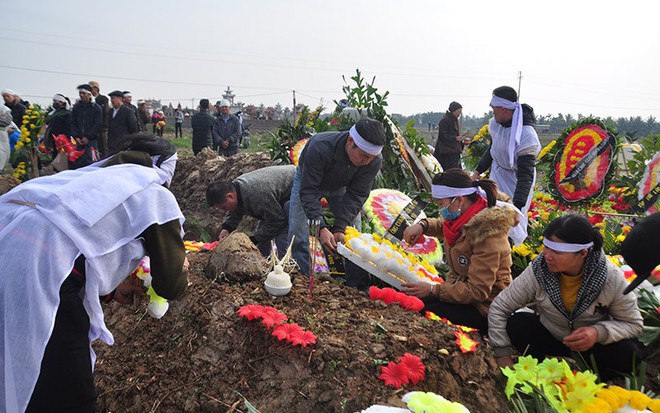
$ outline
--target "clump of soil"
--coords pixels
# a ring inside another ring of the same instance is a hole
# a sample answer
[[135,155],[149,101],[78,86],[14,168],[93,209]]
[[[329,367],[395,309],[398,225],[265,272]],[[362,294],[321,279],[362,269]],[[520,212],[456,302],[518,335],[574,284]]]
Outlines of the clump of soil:
[[267,262],[257,248],[250,240],[246,234],[239,232],[234,232],[218,243],[210,254],[210,258],[204,270],[206,277],[212,280],[246,281],[259,279],[266,272]]
[[11,175],[5,174],[0,174],[0,195],[2,195],[8,192],[12,189],[17,186],[22,182]]
[[[205,149],[196,156],[192,157],[183,157],[178,160],[174,177],[170,188],[177,199],[186,219],[184,227],[187,239],[201,240],[203,234],[208,234],[213,240],[218,235],[224,216],[222,212],[209,207],[206,201],[206,187],[212,182],[218,180],[232,181],[240,175],[274,164],[267,152],[249,153],[240,153],[229,158],[219,156],[211,150]],[[246,220],[239,230],[253,228],[255,224],[254,220]]]
[[[464,404],[473,412],[501,412],[507,410],[503,393],[504,381],[483,341],[474,332],[469,335],[480,342],[475,353],[462,354],[455,343],[454,328],[400,308],[371,300],[363,293],[326,278],[316,279],[311,300],[307,298],[309,280],[300,276],[294,277],[292,293],[275,299],[263,289],[263,279],[241,283],[213,282],[202,275],[210,254],[200,252],[188,254],[191,265],[189,288],[181,299],[170,302],[170,309],[162,319],[156,320],[144,315],[146,303],[141,303],[135,308],[111,304],[105,311],[106,323],[115,336],[115,346],[94,345],[98,356],[95,373],[99,394],[98,409],[104,412],[197,412],[246,411],[240,394],[262,412],[356,412],[374,404],[396,405],[404,393],[411,390],[432,391]],[[248,321],[235,314],[239,306],[252,303],[274,306],[303,328],[310,330],[318,336],[317,343],[304,348],[279,341],[259,321]],[[397,390],[386,386],[378,377],[381,371],[380,363],[396,360],[406,352],[418,355],[426,366],[426,378],[416,385]]]

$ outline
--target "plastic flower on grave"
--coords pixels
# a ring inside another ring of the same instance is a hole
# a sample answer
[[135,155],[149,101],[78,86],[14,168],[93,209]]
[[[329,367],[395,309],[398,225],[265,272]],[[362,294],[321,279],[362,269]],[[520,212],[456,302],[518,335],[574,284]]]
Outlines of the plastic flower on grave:
[[646,409],[650,403],[651,400],[652,399],[645,394],[638,391],[631,392],[629,405],[633,409],[642,411]]
[[538,381],[542,384],[550,384],[554,382],[557,382],[562,380],[566,373],[566,369],[569,367],[565,360],[562,359],[561,361],[555,358],[545,358],[538,366]]
[[382,366],[381,373],[378,378],[384,381],[385,385],[394,387],[395,388],[400,388],[410,382],[409,374],[409,370],[407,366],[401,363],[390,362],[387,366]]
[[535,382],[538,372],[538,360],[530,356],[523,356],[519,357],[517,362],[514,366],[514,369],[519,380],[531,381]]
[[578,372],[574,375],[569,373],[565,377],[566,380],[558,384],[561,389],[560,395],[565,406],[570,411],[581,411],[587,405],[592,402],[596,394],[605,385],[601,383],[596,383],[597,379],[596,375],[589,371]]
[[416,384],[425,378],[425,366],[419,357],[415,355],[409,353],[405,353],[404,356],[399,357],[399,362],[407,367],[409,371],[409,378],[411,383]]
[[277,311],[267,311],[262,314],[261,319],[262,324],[268,327],[272,327],[278,325],[287,320],[287,316]]
[[452,323],[452,322],[445,318],[440,317],[434,313],[429,311],[425,311],[425,317],[428,319],[435,321],[440,321],[445,323],[448,325],[459,329],[466,333],[475,332],[479,331],[478,329],[457,324]]
[[285,340],[290,341],[293,334],[300,332],[302,329],[298,324],[294,323],[283,323],[285,324],[280,324],[276,326],[273,330],[272,335],[278,338],[278,340]]
[[305,348],[307,345],[316,343],[317,336],[310,331],[301,329],[293,332],[290,337],[290,340],[293,345],[300,345]]
[[461,331],[455,331],[454,334],[456,337],[455,341],[460,349],[463,353],[472,352],[476,351],[477,342],[471,339],[465,332]]
[[379,299],[389,305],[393,303],[396,297],[397,291],[389,287],[384,287],[386,288],[381,289],[381,295]]
[[253,320],[259,318],[263,316],[263,306],[257,305],[244,305],[237,310],[237,314],[242,317],[244,317],[249,320]]
[[412,392],[405,395],[402,399],[403,402],[407,404],[408,409],[415,413],[469,413],[469,410],[461,404],[456,402],[452,402],[437,394],[429,392]]
[[400,306],[405,309],[411,311],[420,312],[424,307],[423,301],[416,297],[403,294],[403,297],[400,298],[399,301]]

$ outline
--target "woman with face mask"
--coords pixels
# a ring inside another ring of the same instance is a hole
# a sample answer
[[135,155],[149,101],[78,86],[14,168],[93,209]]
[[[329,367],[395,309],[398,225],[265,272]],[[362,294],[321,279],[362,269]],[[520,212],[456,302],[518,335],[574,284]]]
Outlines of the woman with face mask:
[[466,173],[459,169],[450,169],[433,177],[432,195],[440,208],[441,218],[424,219],[404,231],[404,241],[409,245],[414,245],[420,238],[422,234],[437,237],[444,241],[445,259],[450,269],[443,284],[435,285],[421,282],[403,284],[403,291],[424,300],[426,305],[423,311],[430,311],[454,323],[479,329],[485,335],[487,330],[487,317],[489,305],[498,293],[508,286],[511,281],[511,249],[507,234],[516,221],[516,211],[512,208],[497,206],[497,186],[493,181],[485,180],[472,181]]

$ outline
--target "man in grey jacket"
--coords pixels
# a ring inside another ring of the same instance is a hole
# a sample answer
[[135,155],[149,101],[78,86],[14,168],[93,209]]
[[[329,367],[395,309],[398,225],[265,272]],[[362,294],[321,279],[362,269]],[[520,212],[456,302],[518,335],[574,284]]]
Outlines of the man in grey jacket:
[[271,249],[271,240],[275,240],[279,256],[283,255],[287,247],[288,217],[288,205],[296,169],[295,165],[282,165],[263,168],[241,175],[233,181],[215,181],[208,186],[206,195],[208,205],[228,213],[225,218],[218,239],[222,240],[231,232],[235,230],[245,215],[257,218],[259,222],[256,231],[250,238],[264,256],[269,256]]
[[[349,131],[320,133],[312,137],[306,145],[301,155],[292,190],[289,211],[289,241],[295,236],[292,252],[302,274],[309,275],[309,220],[320,221],[319,239],[326,251],[335,254],[337,243],[343,241],[345,229],[349,224],[361,229],[359,213],[370,192],[373,181],[382,164],[381,150],[386,141],[384,126],[376,120],[366,118],[358,121]],[[346,285],[366,289],[370,283],[368,274],[347,263],[346,272]],[[327,201],[335,219],[333,227],[328,228],[323,218],[321,203],[323,196]]]
[[237,154],[239,150],[239,144],[241,133],[240,123],[238,118],[230,113],[230,104],[228,100],[224,99],[218,104],[220,113],[219,113],[215,121],[213,131],[213,139],[214,149],[218,149],[219,154],[228,157]]

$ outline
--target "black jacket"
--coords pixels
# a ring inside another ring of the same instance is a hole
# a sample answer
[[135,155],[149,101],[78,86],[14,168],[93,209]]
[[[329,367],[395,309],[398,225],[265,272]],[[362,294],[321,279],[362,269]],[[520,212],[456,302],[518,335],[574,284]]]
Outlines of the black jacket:
[[458,120],[451,112],[447,111],[439,123],[438,128],[438,138],[435,147],[435,154],[440,155],[452,155],[461,154],[463,147],[463,143],[456,140],[459,134],[459,129]]
[[192,147],[194,154],[199,153],[202,149],[207,147],[212,148],[213,146],[213,141],[212,132],[214,127],[215,119],[207,110],[202,110],[191,117],[191,124],[193,132],[192,139]]
[[19,102],[15,102],[12,106],[4,104],[11,110],[13,121],[19,128],[20,128],[22,124],[22,119],[25,114],[27,110],[26,106]]
[[121,105],[118,110],[115,116],[113,117],[114,108],[110,110],[109,115],[108,146],[109,151],[113,152],[117,150],[115,146],[123,136],[138,132],[137,123],[137,119],[134,112],[128,107]]
[[366,166],[356,166],[351,163],[345,149],[349,133],[345,132],[326,132],[315,135],[308,141],[301,154],[298,166],[301,170],[301,179],[299,193],[300,199],[306,216],[310,219],[322,219],[321,197],[323,193],[336,190],[345,187],[346,191],[340,204],[330,208],[336,218],[333,230],[344,231],[360,211],[370,192],[374,178],[380,169],[383,157],[379,156]]
[[72,112],[72,118],[71,133],[73,137],[78,138],[86,137],[90,140],[96,140],[99,136],[102,126],[102,107],[93,101],[86,104],[81,101],[74,105]]
[[94,98],[96,103],[100,105],[102,109],[102,119],[103,124],[102,125],[103,129],[107,129],[108,125],[108,118],[107,114],[110,107],[109,100],[107,96],[101,95],[99,94]]
[[238,148],[241,135],[241,129],[239,119],[234,115],[230,114],[228,120],[225,122],[221,113],[220,115],[216,117],[213,132],[213,139],[216,145],[221,145],[223,141],[229,141],[229,146],[224,150]]

